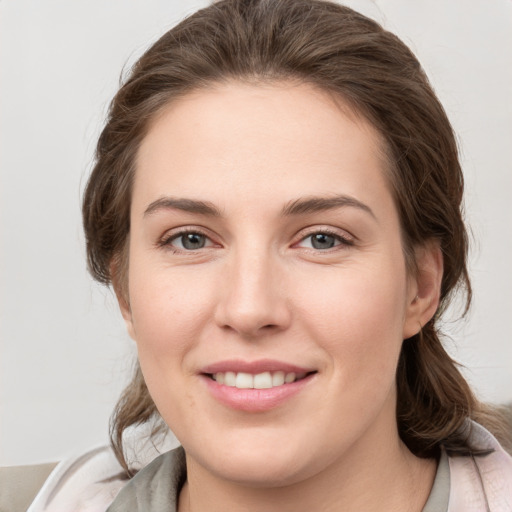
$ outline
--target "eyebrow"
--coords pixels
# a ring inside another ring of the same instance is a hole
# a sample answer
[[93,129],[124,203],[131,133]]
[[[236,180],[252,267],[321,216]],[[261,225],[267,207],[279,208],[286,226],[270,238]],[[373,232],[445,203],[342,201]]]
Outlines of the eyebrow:
[[[352,207],[363,211],[369,214],[375,219],[375,215],[369,206],[353,197],[345,195],[338,195],[333,197],[309,197],[296,199],[286,204],[281,211],[281,216],[291,216],[302,215],[346,207]],[[175,209],[191,213],[214,217],[222,217],[221,211],[211,202],[183,198],[163,197],[152,202],[146,209],[144,213],[144,217],[151,215],[161,210]]]
[[218,217],[222,216],[221,212],[214,204],[209,202],[183,198],[163,197],[151,203],[146,209],[144,213],[144,217],[148,216],[155,213],[160,210],[165,210],[174,209],[206,216]]
[[289,202],[283,209],[281,213],[282,216],[288,216],[301,215],[329,210],[345,207],[352,207],[363,211],[371,215],[376,221],[376,216],[369,206],[355,198],[347,195],[337,195],[332,197],[310,197],[302,198]]

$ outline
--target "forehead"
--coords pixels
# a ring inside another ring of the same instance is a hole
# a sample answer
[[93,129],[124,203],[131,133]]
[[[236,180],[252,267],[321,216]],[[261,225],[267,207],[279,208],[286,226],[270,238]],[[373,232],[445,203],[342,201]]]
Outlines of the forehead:
[[147,202],[165,194],[206,197],[210,199],[212,195],[221,202],[240,195],[279,200],[287,195],[324,195],[333,192],[366,195],[373,190],[378,193],[389,191],[385,176],[386,162],[383,140],[375,128],[340,99],[308,84],[274,83],[258,85],[230,82],[193,92],[168,104],[153,120],[138,152],[134,191],[134,207],[143,207],[135,202]]

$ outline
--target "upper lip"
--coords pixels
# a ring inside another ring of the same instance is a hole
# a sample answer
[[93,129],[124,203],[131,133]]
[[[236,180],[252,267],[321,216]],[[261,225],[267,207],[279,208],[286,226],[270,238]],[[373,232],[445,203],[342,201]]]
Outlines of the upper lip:
[[253,361],[247,361],[235,359],[216,362],[201,368],[200,373],[207,374],[223,373],[228,372],[233,372],[237,373],[241,372],[253,374],[257,374],[265,372],[271,372],[282,371],[286,373],[307,373],[315,371],[315,368],[303,367],[278,360],[264,359]]

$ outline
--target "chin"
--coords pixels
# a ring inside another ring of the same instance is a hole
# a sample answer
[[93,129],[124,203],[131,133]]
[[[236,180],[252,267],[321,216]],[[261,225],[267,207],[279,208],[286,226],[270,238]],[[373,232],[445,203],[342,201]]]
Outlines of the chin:
[[215,447],[211,447],[208,453],[195,452],[192,450],[186,451],[195,461],[219,478],[237,483],[244,486],[258,488],[275,488],[295,484],[307,478],[317,471],[320,457],[318,452],[315,453],[315,463],[311,460],[307,441],[280,437],[279,440],[270,440],[254,442],[255,437],[251,436],[253,438],[240,441],[219,440]]
[[219,477],[244,486],[256,488],[276,488],[294,484],[301,481],[306,478],[304,465],[302,461],[295,461],[295,464],[283,460],[279,457],[273,457],[272,460],[266,459],[262,461],[257,457],[253,460],[240,460],[237,456],[234,459],[223,463],[216,462],[215,466],[210,469]]

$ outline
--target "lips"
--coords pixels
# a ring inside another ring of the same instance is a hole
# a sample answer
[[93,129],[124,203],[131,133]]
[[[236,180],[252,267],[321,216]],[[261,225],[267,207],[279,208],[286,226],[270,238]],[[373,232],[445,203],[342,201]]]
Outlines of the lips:
[[273,372],[282,371],[286,374],[292,372],[297,374],[314,372],[316,368],[303,367],[289,363],[276,360],[264,359],[250,362],[236,359],[238,360],[229,360],[213,363],[204,367],[200,371],[200,373],[212,375],[218,373],[233,372],[237,373],[242,372],[254,375],[265,372]]
[[265,411],[276,407],[302,390],[313,378],[317,372],[313,369],[273,360],[262,360],[250,362],[236,360],[215,363],[202,368],[200,373],[212,395],[223,404],[235,409],[251,412]]

